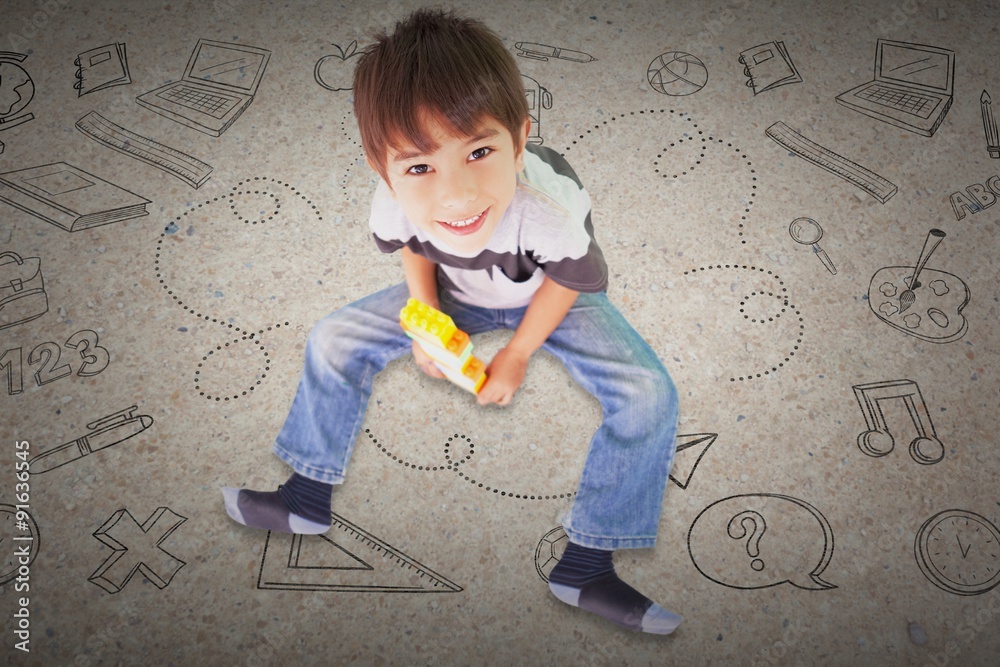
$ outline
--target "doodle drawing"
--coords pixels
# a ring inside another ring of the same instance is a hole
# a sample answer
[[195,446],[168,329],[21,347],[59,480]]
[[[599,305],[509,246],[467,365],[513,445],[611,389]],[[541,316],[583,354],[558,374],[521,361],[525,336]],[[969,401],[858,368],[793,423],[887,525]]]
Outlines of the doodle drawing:
[[789,229],[789,233],[792,239],[796,242],[805,245],[811,245],[813,251],[831,274],[836,275],[837,269],[827,254],[817,243],[822,239],[824,233],[822,227],[814,219],[804,217],[794,219],[790,224]]
[[200,39],[195,46],[181,80],[161,87],[137,97],[137,104],[193,129],[217,137],[221,136],[249,106],[253,100],[268,63],[270,51],[257,47]]
[[97,451],[114,446],[148,429],[153,423],[152,417],[145,415],[134,416],[137,406],[133,406],[87,424],[88,433],[65,444],[44,451],[31,458],[29,471],[33,474],[40,474],[60,467]]
[[994,523],[977,513],[961,509],[950,509],[938,513],[928,519],[918,530],[914,545],[915,556],[922,573],[935,585],[945,591],[959,595],[978,595],[988,592],[1000,584],[1000,531]]
[[541,109],[552,109],[552,95],[547,89],[540,85],[538,81],[528,76],[522,74],[521,77],[524,84],[528,107],[528,111],[531,122],[530,134],[528,138],[529,143],[543,144],[543,139],[541,135]]
[[862,189],[884,204],[897,192],[897,186],[878,174],[808,139],[780,120],[766,129],[766,135],[790,152],[843,179]]
[[681,489],[686,489],[690,483],[696,468],[719,435],[715,433],[700,433],[696,434],[677,434],[677,443],[674,462],[668,478]]
[[846,107],[895,126],[928,137],[932,136],[942,122],[952,104],[955,61],[955,52],[945,48],[881,39],[877,39],[873,80],[860,85],[837,96],[836,101]]
[[534,560],[536,571],[543,581],[549,582],[549,574],[564,552],[569,539],[563,527],[559,526],[547,532],[540,540],[536,547]]
[[915,461],[924,465],[936,464],[944,458],[945,450],[935,431],[927,406],[916,383],[907,379],[859,384],[852,387],[865,419],[867,430],[860,433],[856,440],[862,452],[873,457],[883,457],[893,450],[895,441],[881,403],[901,399],[916,430],[916,437],[910,442],[909,451]]
[[0,200],[20,209],[33,216],[71,232],[148,215],[146,205],[151,201],[64,162],[58,162],[0,174]]
[[158,507],[141,526],[125,508],[117,511],[92,535],[114,551],[88,579],[108,592],[113,594],[121,591],[138,571],[160,589],[165,588],[177,573],[186,563],[164,550],[161,546],[179,526],[188,519],[166,507]]
[[822,590],[837,588],[819,578],[832,559],[834,544],[832,529],[826,518],[813,506],[802,500],[782,495],[765,493],[732,496],[712,503],[695,518],[688,532],[688,548],[690,556],[700,574],[724,586],[741,589],[763,588],[789,583],[801,589]]
[[708,71],[703,62],[695,56],[684,52],[672,51],[660,55],[653,59],[647,68],[647,80],[651,87],[659,93],[671,96],[686,96],[700,91],[706,84],[708,80]]
[[928,234],[915,267],[895,266],[882,268],[873,275],[868,292],[868,304],[872,311],[879,319],[900,331],[928,342],[945,343],[957,340],[964,336],[968,328],[968,321],[961,313],[970,301],[971,293],[966,283],[956,276],[943,271],[923,268],[931,254],[946,234],[939,229],[931,229]]
[[322,535],[305,535],[267,532],[257,584],[258,589],[348,592],[397,592],[410,593],[433,592],[460,592],[462,588],[342,517],[333,512],[331,531]]
[[351,90],[353,85],[352,72],[347,63],[350,58],[359,55],[357,51],[357,43],[355,39],[345,50],[337,44],[332,44],[338,53],[325,55],[317,61],[314,67],[314,79],[323,88],[333,91],[346,91]]
[[550,46],[545,44],[526,42],[516,42],[514,46],[518,51],[517,56],[542,61],[546,61],[550,58],[580,63],[587,63],[598,60],[592,56],[583,52]]
[[744,50],[738,58],[739,62],[744,65],[744,74],[747,78],[746,85],[752,89],[754,95],[785,85],[803,82],[782,41],[773,41]]
[[76,81],[74,85],[78,92],[78,97],[90,93],[99,91],[113,86],[126,85],[132,83],[128,67],[125,44],[118,42],[82,52],[74,62],[76,66]]
[[986,180],[985,184],[974,183],[966,187],[965,191],[958,191],[951,194],[949,199],[958,221],[964,219],[967,211],[973,215],[992,206],[1000,195],[1000,175],[995,175]]
[[35,92],[33,80],[21,65],[28,55],[17,53],[0,51],[0,131],[12,128],[33,119],[33,114],[25,111],[32,100]]
[[0,252],[0,330],[33,320],[45,314],[48,310],[48,300],[41,271],[41,260],[37,257],[24,258],[12,251]]
[[182,180],[192,187],[197,189],[208,179],[213,170],[211,166],[191,156],[119,126],[97,113],[92,111],[78,120],[74,126],[88,137],[108,147],[160,169]]
[[992,108],[992,101],[988,92],[984,89],[980,99],[981,103],[981,111],[989,156],[994,159],[1000,159],[1000,134]]

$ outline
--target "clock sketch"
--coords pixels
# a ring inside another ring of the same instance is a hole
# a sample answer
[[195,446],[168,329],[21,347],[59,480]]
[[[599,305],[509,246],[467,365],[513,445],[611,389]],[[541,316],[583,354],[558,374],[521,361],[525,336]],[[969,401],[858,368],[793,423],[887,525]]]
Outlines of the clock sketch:
[[914,550],[918,565],[926,577],[939,588],[960,595],[976,595],[984,593],[1000,584],[1000,530],[986,518],[968,510],[953,509],[940,512],[927,520],[920,528],[915,539]]

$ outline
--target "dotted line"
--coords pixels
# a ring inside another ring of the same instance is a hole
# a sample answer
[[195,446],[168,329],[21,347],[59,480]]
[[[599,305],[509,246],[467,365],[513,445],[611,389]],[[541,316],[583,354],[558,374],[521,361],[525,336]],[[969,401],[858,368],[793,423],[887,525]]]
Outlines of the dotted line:
[[[361,142],[355,139],[353,130],[357,129],[353,114],[346,114],[341,121],[341,131],[347,141],[358,149],[358,161],[363,162],[365,157],[364,151]],[[352,166],[345,168],[345,175],[341,182],[342,195],[347,202],[352,203],[348,192],[348,184],[351,180]]]
[[[364,431],[369,438],[382,452],[401,465],[407,468],[424,471],[450,470],[455,472],[463,479],[477,487],[502,497],[525,500],[551,500],[571,498],[577,494],[569,493],[545,495],[537,494],[522,494],[495,488],[471,478],[457,468],[471,459],[474,453],[474,444],[467,436],[456,434],[448,438],[447,443],[444,448],[445,459],[448,465],[433,466],[413,464],[395,455],[391,452],[372,435],[369,428]],[[452,462],[451,457],[451,443],[457,440],[467,443],[469,452],[462,460]]]
[[[745,376],[731,377],[730,382],[758,379],[778,370],[791,360],[802,343],[804,334],[804,326],[800,311],[790,303],[785,295],[787,289],[778,275],[769,270],[750,265],[727,264],[702,267],[685,271],[684,275],[693,274],[697,272],[716,269],[740,269],[760,272],[777,279],[781,294],[775,294],[771,292],[766,292],[767,296],[777,299],[783,305],[779,313],[772,318],[766,318],[769,323],[780,317],[781,313],[791,310],[798,317],[798,336],[792,349],[782,361],[761,373],[748,372]],[[749,298],[766,294],[763,292],[751,292],[740,304],[744,318],[756,323],[758,320],[744,313],[743,307]],[[759,323],[765,323],[762,318]]]
[[[259,185],[273,184],[281,186],[306,203],[315,213],[319,221],[323,220],[315,204],[291,185],[282,181],[266,177],[256,177],[241,181],[231,189],[230,195],[210,199],[179,215],[165,227],[157,242],[157,250],[154,261],[155,273],[161,286],[176,304],[199,319],[218,324],[238,333],[243,333],[242,337],[216,347],[214,351],[209,351],[198,365],[199,370],[212,354],[241,341],[251,340],[267,331],[289,325],[288,321],[259,330],[255,333],[245,333],[240,327],[203,313],[187,305],[174,292],[163,277],[160,261],[164,241],[181,229],[179,223],[188,215],[204,207],[223,201],[227,201],[234,215],[245,224],[256,225],[271,221],[280,213],[281,199],[269,191],[259,189]],[[250,220],[241,215],[236,208],[236,197],[252,194],[256,195],[263,194],[269,196],[274,200],[275,209],[271,214],[258,220]],[[194,384],[200,395],[214,401],[229,401],[246,395],[259,385],[270,369],[268,354],[258,339],[258,346],[265,356],[265,371],[255,385],[240,393],[229,396],[214,395],[201,389],[201,370],[195,371]]]
[[[732,148],[744,159],[751,175],[752,184],[750,188],[754,191],[757,189],[755,171],[752,167],[752,163],[743,152],[739,149],[721,139],[716,139],[711,136],[699,136],[702,145],[698,160],[685,171],[669,175],[666,173],[661,173],[659,167],[659,161],[668,150],[678,146],[686,141],[693,141],[695,137],[682,138],[670,144],[657,155],[658,160],[654,161],[655,173],[660,174],[662,178],[676,178],[686,175],[694,170],[705,156],[706,145],[711,145],[707,142],[714,142],[719,145],[725,144],[726,148]],[[756,192],[750,192],[750,200],[745,208],[739,224],[739,236],[743,237],[743,231],[750,209],[754,202],[753,200],[756,196]],[[746,240],[742,239],[740,244],[746,244]],[[704,134],[699,130],[698,135]]]
[[[664,114],[668,113],[672,115],[676,113],[673,109],[660,109],[658,110],[650,109],[618,114],[619,115],[610,117],[610,120],[606,120],[599,124],[594,125],[593,129],[589,129],[583,134],[578,135],[577,140],[572,140],[572,145],[577,145],[579,139],[583,139],[595,130],[598,130],[610,123],[614,123],[620,118],[625,118],[630,116],[643,115],[648,114],[652,116],[658,113]],[[685,117],[686,122],[691,122],[693,127],[697,127],[697,124],[692,121],[691,117],[682,112],[677,117]],[[570,151],[573,146],[567,146],[565,152]]]

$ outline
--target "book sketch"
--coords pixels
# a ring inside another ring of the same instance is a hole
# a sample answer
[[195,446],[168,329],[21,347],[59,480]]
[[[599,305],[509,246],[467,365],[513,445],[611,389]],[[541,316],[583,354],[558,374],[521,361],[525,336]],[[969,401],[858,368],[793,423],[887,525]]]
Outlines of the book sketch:
[[125,43],[117,42],[82,52],[74,62],[76,66],[76,81],[74,85],[78,93],[78,97],[114,86],[130,84],[132,82],[128,66]]
[[783,41],[773,41],[755,46],[742,52],[737,60],[744,65],[744,74],[747,78],[746,85],[752,89],[754,95],[785,85],[803,82],[785,46]]

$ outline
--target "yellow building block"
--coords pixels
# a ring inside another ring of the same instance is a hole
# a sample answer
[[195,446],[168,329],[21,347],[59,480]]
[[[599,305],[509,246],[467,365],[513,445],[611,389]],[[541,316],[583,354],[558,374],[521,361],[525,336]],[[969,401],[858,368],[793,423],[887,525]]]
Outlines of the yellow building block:
[[461,355],[470,343],[468,335],[457,328],[451,317],[436,309],[413,298],[409,298],[405,307],[400,312],[400,324],[405,331],[423,340],[434,344],[452,354]]

